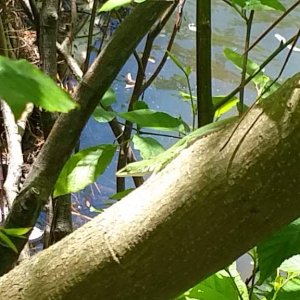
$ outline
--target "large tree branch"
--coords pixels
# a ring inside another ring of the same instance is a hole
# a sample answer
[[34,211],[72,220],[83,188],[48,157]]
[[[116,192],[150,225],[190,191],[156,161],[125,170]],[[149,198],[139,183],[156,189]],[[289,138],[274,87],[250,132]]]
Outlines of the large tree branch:
[[[125,20],[117,30],[111,40],[103,50],[84,77],[76,93],[75,98],[80,105],[80,109],[71,111],[70,113],[60,116],[54,126],[42,150],[33,165],[21,192],[14,202],[11,212],[6,221],[5,226],[9,228],[24,227],[32,227],[35,223],[42,206],[46,201],[52,191],[54,185],[61,169],[74,148],[76,143],[85,124],[106,91],[109,87],[123,65],[142,38],[160,16],[175,0],[152,0],[138,5],[132,13]],[[0,246],[1,259],[0,260],[0,274],[7,272],[12,266],[18,256],[6,247]],[[26,242],[26,239],[13,239],[14,243],[20,252]]]
[[148,180],[145,184],[87,224],[60,242],[23,263],[0,279],[1,296],[6,299],[51,299],[171,299],[201,280],[230,263],[240,255],[254,246],[283,225],[287,224],[300,215],[299,189],[300,145],[300,74],[286,83],[274,94],[252,108],[239,125],[232,139],[225,148],[221,150],[237,123],[233,123],[214,133],[197,141],[184,151],[161,172]]

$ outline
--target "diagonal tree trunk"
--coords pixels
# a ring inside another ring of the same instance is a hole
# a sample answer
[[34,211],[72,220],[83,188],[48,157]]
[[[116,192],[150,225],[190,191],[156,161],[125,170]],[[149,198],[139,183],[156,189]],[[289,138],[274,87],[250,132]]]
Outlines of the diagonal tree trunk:
[[237,123],[233,123],[210,135],[195,142],[185,150],[161,172],[148,180],[145,184],[87,224],[58,243],[26,261],[7,274],[0,278],[1,296],[5,299],[123,299],[172,299],[198,282],[218,270],[228,265],[235,259],[284,225],[289,223],[300,215],[299,189],[300,169],[300,74],[287,81],[275,94],[253,107],[238,125],[234,135],[225,148],[223,146],[228,140]]
[[[111,40],[94,62],[82,80],[75,96],[74,97],[80,105],[80,109],[74,110],[67,114],[61,115],[56,122],[43,148],[32,167],[22,190],[14,202],[12,209],[5,223],[6,228],[33,227],[41,208],[46,202],[51,193],[57,178],[64,164],[74,148],[82,130],[93,111],[106,91],[108,89],[121,68],[142,38],[149,30],[155,22],[176,0],[152,0],[140,4],[134,10],[125,20],[117,30]],[[18,256],[9,249],[0,244],[0,274],[3,274],[12,268]],[[20,253],[27,240],[25,239],[12,239]]]

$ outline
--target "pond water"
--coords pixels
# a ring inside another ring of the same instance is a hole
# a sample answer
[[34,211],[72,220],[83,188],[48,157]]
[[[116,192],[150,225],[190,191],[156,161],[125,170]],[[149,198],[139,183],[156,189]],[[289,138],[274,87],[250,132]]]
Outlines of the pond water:
[[[214,0],[212,5],[213,9],[212,18],[212,40],[213,44],[212,55],[213,95],[226,95],[239,85],[240,79],[240,71],[224,58],[223,49],[227,47],[243,54],[245,30],[244,21],[226,4],[219,0]],[[191,125],[191,112],[189,104],[181,99],[179,91],[187,91],[187,83],[182,73],[169,59],[164,68],[151,87],[146,90],[144,98],[150,108],[166,112],[174,116],[181,116],[187,123]],[[88,187],[83,191],[73,195],[73,206],[83,215],[92,217],[97,214],[90,211],[90,205],[97,208],[106,208],[111,202],[108,197],[115,193],[115,176],[117,155],[115,155],[114,161],[96,183]],[[189,24],[195,23],[195,0],[186,0],[181,29],[176,38],[172,51],[185,66],[191,66],[193,71],[191,75],[191,86],[195,95],[196,81],[195,33],[189,29]],[[265,60],[279,45],[279,41],[273,36],[276,32],[288,39],[298,31],[297,27],[300,17],[300,8],[285,19],[271,32],[250,52],[249,57],[259,64]],[[115,139],[108,124],[100,124],[91,118],[83,131],[80,141],[81,149],[100,144],[110,143]],[[137,65],[135,59],[131,57],[118,75],[113,86],[116,93],[118,101],[113,107],[119,111],[125,111],[133,89],[125,88],[125,78],[128,73],[135,77]],[[173,25],[172,20],[157,39],[151,56],[156,62],[148,64],[147,75],[152,74],[165,50]],[[259,12],[255,14],[252,32],[252,42],[275,20],[281,15],[277,12],[270,11],[266,12]],[[284,50],[271,64],[266,67],[266,74],[275,78],[280,70],[288,51]],[[283,81],[288,77],[299,71],[299,66],[300,53],[293,53],[289,63],[279,82]],[[254,86],[250,85],[246,88],[245,102],[249,104],[255,99],[256,92]],[[238,262],[244,277],[248,275],[249,269],[249,259],[245,256]],[[167,148],[176,141],[170,138],[161,137],[157,139]],[[88,219],[78,216],[74,216],[75,227],[81,226]],[[127,188],[133,187],[130,177],[127,181]],[[285,1],[286,7],[291,6],[293,1]],[[138,48],[138,52],[142,51],[142,43]],[[229,113],[234,115],[236,109]]]
[[[226,95],[240,83],[240,71],[235,68],[232,63],[226,60],[223,54],[223,50],[226,46],[242,54],[244,46],[245,27],[244,22],[235,11],[222,1],[214,1],[213,2],[212,27],[212,40],[213,44],[212,55],[213,95]],[[191,125],[191,112],[189,104],[181,99],[179,91],[187,91],[187,83],[182,73],[169,59],[164,68],[153,84],[146,92],[144,98],[150,108],[166,112],[174,116],[181,116],[187,123]],[[195,95],[196,80],[195,33],[189,29],[189,24],[195,23],[195,1],[187,0],[184,10],[183,21],[172,50],[184,65],[192,67],[191,82],[193,92]],[[94,206],[98,208],[105,207],[109,196],[115,193],[115,175],[117,155],[114,161],[96,183],[73,197],[81,213],[91,215],[90,209],[84,205],[82,199],[87,200]],[[266,38],[262,41],[250,52],[249,57],[260,65],[280,43],[273,35],[278,33],[288,39],[298,31],[297,25],[300,15],[300,10],[298,9],[280,23],[278,27],[271,31]],[[80,142],[81,148],[112,142],[114,137],[108,124],[101,124],[91,119],[83,131]],[[124,87],[126,74],[131,73],[135,77],[137,65],[135,59],[131,57],[121,71],[114,84],[114,88],[118,101],[114,108],[119,111],[124,111],[133,90]],[[153,72],[163,54],[173,26],[172,20],[156,40],[154,49],[152,53],[155,63],[149,62],[147,72],[148,77]],[[268,11],[266,12],[256,12],[252,31],[252,42],[275,20],[280,16],[280,12]],[[276,77],[289,50],[284,50],[271,64],[267,66],[265,71],[268,76]],[[279,82],[299,71],[298,64],[300,57],[300,53],[293,53],[289,63]],[[249,104],[254,100],[256,92],[253,84],[246,87],[245,102]],[[157,139],[167,148],[176,141],[170,138],[161,137]],[[291,5],[293,1],[285,1],[287,8]],[[132,186],[131,179],[127,179],[128,187]],[[142,51],[142,45],[140,45],[137,52]],[[230,114],[237,113],[233,109]]]
[[[226,60],[223,54],[223,49],[227,47],[243,54],[245,31],[244,22],[235,11],[222,1],[215,0],[212,5],[213,9],[212,18],[212,41],[213,45],[212,54],[213,95],[226,95],[240,83],[240,71],[235,68],[232,63]],[[150,88],[146,92],[144,98],[150,108],[166,112],[174,116],[181,116],[187,123],[191,125],[191,112],[189,104],[182,101],[179,91],[187,91],[187,83],[182,73],[169,59],[163,70]],[[99,208],[107,207],[110,203],[109,196],[115,193],[115,174],[117,159],[117,154],[113,162],[96,183],[73,196],[74,205],[82,215],[95,216],[90,210],[89,205]],[[183,65],[192,67],[191,82],[193,91],[195,95],[196,81],[195,33],[189,29],[189,24],[195,23],[195,0],[187,0],[184,11],[181,29],[176,38],[172,51],[179,58]],[[271,53],[275,49],[279,46],[279,42],[274,35],[278,33],[287,39],[293,36],[299,28],[297,26],[300,16],[300,9],[298,8],[285,19],[262,40],[249,54],[249,58],[259,64],[263,62]],[[91,119],[83,131],[80,141],[81,148],[107,143],[111,143],[114,137],[108,124],[101,124]],[[114,108],[119,111],[126,110],[127,104],[133,90],[125,88],[125,80],[126,74],[131,73],[135,77],[137,65],[135,59],[131,57],[123,68],[115,81],[114,86],[118,101]],[[165,29],[157,39],[152,53],[155,63],[149,62],[147,72],[149,77],[162,57],[174,23],[170,22]],[[254,18],[251,42],[255,40],[268,26],[280,16],[280,12],[269,11],[265,12],[256,12]],[[274,78],[278,75],[289,50],[285,50],[265,68],[265,73]],[[300,53],[293,53],[288,65],[279,81],[280,82],[299,71],[299,65]],[[244,256],[238,260],[238,266],[244,278],[248,277],[251,270],[249,256]],[[250,84],[246,89],[245,96],[245,101],[248,105],[255,99],[256,93],[254,86]],[[176,141],[170,138],[161,137],[157,139],[167,148]],[[81,225],[87,220],[77,216],[74,220],[77,227]],[[127,187],[133,186],[131,179],[127,179]],[[292,5],[294,1],[285,1],[286,7]],[[137,50],[142,52],[142,43]],[[234,114],[237,110],[232,110],[229,114]]]

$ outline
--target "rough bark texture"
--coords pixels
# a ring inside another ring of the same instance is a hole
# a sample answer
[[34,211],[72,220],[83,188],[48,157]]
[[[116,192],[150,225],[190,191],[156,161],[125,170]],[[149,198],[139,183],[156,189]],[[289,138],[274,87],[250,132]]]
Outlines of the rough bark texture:
[[[59,0],[43,0],[42,4],[42,8],[40,14],[40,40],[39,38],[40,45],[39,45],[41,65],[41,69],[55,81],[57,77],[57,53],[56,48],[58,25],[58,16]],[[46,111],[42,111],[41,119],[42,123],[43,130],[46,138],[48,136],[55,122],[59,115],[58,113],[51,113]]]
[[228,264],[276,230],[299,216],[300,208],[299,168],[300,164],[300,75],[297,75],[272,96],[254,107],[239,124],[234,136],[225,148],[221,150],[237,123],[228,125],[219,131],[195,142],[161,172],[151,178],[141,187],[65,239],[20,265],[0,279],[0,287],[2,299],[171,299],[204,278]]
[[[122,67],[134,49],[155,22],[175,0],[166,1],[152,0],[140,4],[134,10],[124,21],[116,31],[111,40],[106,46],[94,62],[82,80],[75,96],[76,99],[80,105],[80,109],[71,111],[70,113],[60,116],[56,122],[42,150],[33,165],[22,190],[14,202],[12,209],[4,225],[8,228],[32,227],[35,223],[42,206],[46,201],[52,191],[53,187],[60,172],[64,164],[74,148],[82,130],[90,116]],[[12,267],[18,256],[6,247],[0,245],[0,274],[4,274]],[[26,239],[12,239],[19,252],[26,243]]]
[[[56,49],[59,15],[59,0],[44,0],[43,2],[40,21],[41,21],[41,26],[40,51],[42,64],[41,69],[55,81],[57,76],[57,56]],[[44,236],[44,248],[46,248],[50,245],[56,242],[73,231],[70,207],[71,205],[71,195],[66,195],[54,200],[51,196],[48,203],[53,209],[53,213],[48,215],[49,222],[47,224]],[[45,138],[47,138],[53,126],[59,115],[58,113],[51,113],[46,111],[42,111],[41,116],[41,121]],[[52,230],[53,234],[51,236]]]

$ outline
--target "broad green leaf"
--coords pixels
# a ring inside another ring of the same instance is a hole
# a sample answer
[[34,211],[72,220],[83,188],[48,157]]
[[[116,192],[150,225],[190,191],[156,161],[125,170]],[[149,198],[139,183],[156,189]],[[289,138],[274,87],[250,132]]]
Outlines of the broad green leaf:
[[116,102],[116,96],[114,90],[111,88],[109,88],[104,95],[100,102],[101,104],[97,106],[93,113],[93,116],[96,121],[102,123],[110,122],[112,120],[116,117],[116,113],[112,111],[108,111],[103,108],[105,108],[109,107],[112,104]]
[[[215,113],[215,117],[216,119],[220,118],[220,116],[227,112],[231,109],[236,106],[239,101],[237,97],[233,97],[224,104],[218,109],[217,109]],[[179,92],[181,96],[183,101],[188,102],[192,101],[191,100],[191,96],[189,94],[181,91]],[[225,96],[215,96],[211,99],[213,100],[213,104],[214,106],[218,105],[219,102],[222,101]],[[192,96],[193,103],[196,99],[197,101],[197,97],[196,96]]]
[[100,101],[103,106],[103,107],[107,107],[111,105],[116,102],[116,96],[114,90],[111,88],[109,88],[104,95],[101,100],[102,101]]
[[257,248],[257,252],[260,271],[260,277],[259,282],[261,283],[275,271],[280,265],[284,260],[289,258],[292,256],[300,253],[300,218],[295,221],[282,229],[276,233],[264,242],[260,244]]
[[[223,51],[224,54],[227,59],[229,60],[236,66],[241,70],[243,66],[243,56],[229,48],[225,48]],[[247,70],[246,70],[248,75],[252,75],[258,70],[259,66],[254,62],[249,59],[248,60],[247,66]],[[262,72],[258,73],[261,74],[262,74]]]
[[117,9],[123,6],[126,6],[134,2],[135,3],[141,3],[145,1],[146,0],[108,0],[107,2],[103,4],[104,5],[100,8],[99,12],[105,12],[110,11],[114,9]]
[[282,271],[291,273],[296,273],[300,274],[300,255],[298,254],[299,255],[295,255],[286,260],[280,265],[279,269]]
[[[271,78],[267,76],[261,71],[252,79],[252,81],[255,85],[257,90],[259,97],[272,82]],[[232,62],[239,70],[241,70],[243,65],[243,56],[237,53],[231,49],[229,48],[225,48],[224,50],[224,54],[226,58]],[[252,75],[259,69],[259,65],[254,62],[250,59],[248,59],[247,67],[246,71],[247,75]],[[268,89],[268,91],[263,94],[263,98],[267,97],[280,87],[280,84],[276,83],[271,86],[272,87]]]
[[277,0],[249,0],[246,2],[246,6],[244,8],[248,10],[253,10],[260,11],[272,9],[280,11],[285,11],[285,8],[282,3]]
[[[218,119],[224,114],[230,110],[234,107],[236,107],[236,106],[239,101],[240,100],[236,97],[233,97],[224,104],[218,109],[215,112],[215,118]],[[216,96],[214,97],[213,98],[213,103],[215,107],[224,97],[225,96]]]
[[146,109],[150,108],[149,107],[147,103],[143,101],[138,101],[134,103],[133,110]]
[[295,278],[288,280],[279,290],[275,298],[273,299],[280,300],[295,300],[300,299],[300,279],[298,278]]
[[164,112],[160,112],[150,109],[141,109],[137,110],[128,112],[119,113],[118,115],[124,119],[137,124],[142,127],[150,128],[158,130],[171,131],[176,131],[185,132],[185,127],[183,121],[178,118],[173,117]]
[[4,245],[8,246],[10,248],[16,253],[18,253],[18,251],[15,245],[14,244],[6,234],[1,230],[0,231],[0,243],[4,243]]
[[54,191],[54,197],[79,191],[86,187],[87,185],[96,181],[99,176],[103,173],[111,161],[116,150],[116,146],[111,144],[105,145],[100,145],[82,150],[69,158],[60,174],[55,186]]
[[285,11],[285,7],[284,6],[280,1],[276,0],[232,0],[233,3],[238,5],[242,8],[249,10],[266,10],[273,9],[281,11]]
[[281,11],[285,11],[286,10],[284,5],[280,1],[276,0],[261,0],[261,3],[266,6],[273,8],[273,9]]
[[130,0],[108,0],[107,2],[103,4],[99,11],[100,12],[106,12],[110,11],[114,9],[117,9],[123,6],[129,5],[132,1]]
[[2,56],[0,56],[0,97],[4,99],[11,108],[16,119],[18,119],[23,111],[27,103],[30,102],[47,110],[53,112],[67,112],[79,106],[69,98],[71,97],[66,92],[59,88],[53,80],[38,69],[25,60],[12,60]]
[[163,147],[159,142],[154,139],[150,137],[141,137],[140,135],[136,134],[133,137],[134,148],[140,151],[140,154],[143,159],[148,159],[156,156],[165,151]]
[[246,284],[245,283],[242,279],[239,272],[237,270],[236,266],[236,262],[233,262],[228,268],[227,272],[225,272],[229,275],[230,273],[231,278],[233,278],[237,289],[238,289],[241,296],[242,296],[243,300],[249,300],[249,296]]
[[111,111],[107,111],[100,106],[97,106],[94,112],[93,111],[93,116],[96,121],[102,123],[106,123],[111,121],[112,120],[116,117],[116,113]]
[[177,300],[189,299],[222,300],[240,300],[239,295],[237,292],[237,287],[242,295],[244,300],[248,300],[249,299],[246,287],[242,281],[237,271],[233,271],[232,266],[229,271],[233,278],[231,278],[227,272],[223,270],[218,272],[211,276],[180,296]]
[[[185,92],[181,91],[179,91],[179,93],[182,98],[182,100],[186,102],[191,101],[191,95]],[[192,95],[192,99],[193,101],[198,99],[197,98],[197,97]]]
[[268,300],[272,299],[272,295],[274,294],[274,282],[276,278],[275,272],[274,274],[266,279],[261,285],[255,284],[254,289],[254,293],[257,297],[257,298],[261,300],[268,299]]
[[242,9],[243,8],[246,6],[246,2],[249,0],[232,0],[232,3],[239,5]]
[[26,228],[6,228],[0,229],[7,235],[17,237],[23,237],[23,235],[29,232],[32,228],[30,227]]
[[110,196],[110,199],[116,200],[120,200],[126,196],[134,190],[134,188],[131,188],[127,189],[123,191]]

